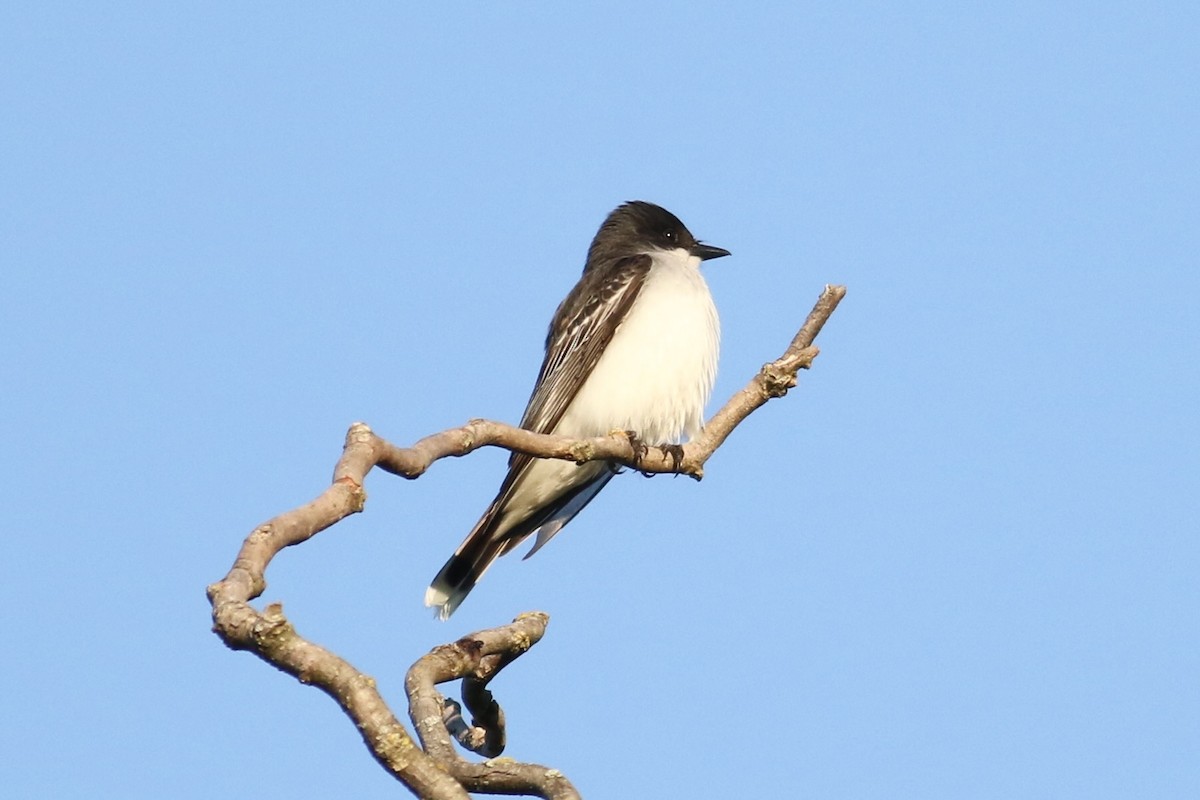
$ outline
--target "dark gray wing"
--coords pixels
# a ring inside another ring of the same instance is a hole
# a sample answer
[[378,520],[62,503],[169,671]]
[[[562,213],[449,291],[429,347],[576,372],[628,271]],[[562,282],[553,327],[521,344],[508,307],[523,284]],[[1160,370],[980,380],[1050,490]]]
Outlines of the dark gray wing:
[[[610,268],[588,270],[557,310],[547,337],[544,361],[520,427],[540,433],[552,432],[598,361],[638,296],[651,266],[651,256],[639,255],[621,259]],[[514,452],[509,458],[509,470],[488,513],[494,517],[502,511],[534,458]],[[556,504],[544,510],[539,519],[531,519],[506,534],[506,552],[561,510]],[[574,498],[568,496],[561,499],[565,505]],[[574,511],[580,510],[587,503],[585,499]],[[598,489],[585,495],[589,500]]]
[[557,310],[547,337],[545,358],[520,427],[541,433],[551,433],[593,369],[639,294],[651,265],[650,255],[640,255],[621,259],[610,269],[588,271]]
[[[520,427],[540,433],[553,431],[624,320],[642,288],[651,265],[650,256],[637,256],[589,268],[556,312],[547,337],[545,359]],[[497,536],[504,512],[535,459],[515,452],[509,460],[509,469],[495,499],[461,545],[434,578],[426,595],[426,604],[440,606],[440,615],[444,620],[459,605],[496,557],[509,551],[542,526],[534,551],[551,538],[600,491],[614,473],[602,465],[581,466],[580,481],[524,519]]]

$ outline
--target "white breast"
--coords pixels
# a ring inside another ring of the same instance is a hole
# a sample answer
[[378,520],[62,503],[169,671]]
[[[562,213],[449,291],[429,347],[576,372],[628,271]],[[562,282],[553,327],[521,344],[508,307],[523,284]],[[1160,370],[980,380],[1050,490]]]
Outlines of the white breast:
[[649,444],[679,443],[685,433],[690,440],[701,431],[704,407],[714,384],[719,352],[719,321],[712,297],[699,270],[700,260],[681,249],[651,253],[654,261],[634,305],[556,429],[558,433],[574,436],[602,436],[613,430],[632,430]]

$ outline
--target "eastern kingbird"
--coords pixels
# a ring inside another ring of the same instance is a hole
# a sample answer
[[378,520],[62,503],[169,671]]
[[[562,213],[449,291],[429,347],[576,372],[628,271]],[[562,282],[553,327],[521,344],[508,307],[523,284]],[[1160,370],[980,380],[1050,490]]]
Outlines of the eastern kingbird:
[[[702,429],[703,412],[715,379],[719,349],[719,320],[712,298],[698,267],[702,261],[728,255],[730,251],[698,242],[679,219],[658,205],[634,200],[615,209],[601,225],[589,249],[582,277],[556,310],[547,335],[543,364],[520,426],[531,431],[583,438],[607,435],[616,430],[629,431],[647,445],[679,444],[683,435],[693,439]],[[427,589],[424,605],[438,608],[438,617],[448,619],[497,557],[507,553],[534,532],[538,534],[528,559],[589,503],[616,472],[605,462],[576,463],[512,453],[507,474],[494,501]]]

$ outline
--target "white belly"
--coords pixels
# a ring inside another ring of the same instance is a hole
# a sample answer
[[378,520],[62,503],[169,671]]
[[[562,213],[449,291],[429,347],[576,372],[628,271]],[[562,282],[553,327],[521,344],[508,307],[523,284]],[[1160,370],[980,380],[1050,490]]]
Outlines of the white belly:
[[602,436],[613,430],[632,430],[648,444],[678,443],[696,436],[703,425],[703,412],[714,383],[719,352],[719,321],[709,290],[699,271],[700,260],[680,250],[654,254],[654,263],[632,308],[556,429],[557,433],[573,436]]

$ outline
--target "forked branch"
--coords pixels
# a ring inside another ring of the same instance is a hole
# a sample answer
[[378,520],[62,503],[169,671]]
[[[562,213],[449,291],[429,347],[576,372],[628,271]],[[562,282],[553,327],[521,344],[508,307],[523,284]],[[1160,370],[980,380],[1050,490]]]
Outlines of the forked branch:
[[[798,369],[808,368],[819,352],[812,343],[846,292],[843,286],[827,286],[782,357],[767,364],[706,423],[703,433],[684,447],[682,461],[663,448],[651,447],[639,455],[623,433],[583,440],[534,433],[501,423],[481,419],[424,438],[405,449],[376,436],[363,422],[351,425],[330,487],[310,503],[269,520],[248,534],[227,576],[208,587],[215,632],[233,649],[249,650],[277,668],[328,693],[353,720],[375,759],[421,798],[468,798],[468,792],[534,795],[549,798],[578,798],[578,793],[557,770],[505,760],[465,762],[452,747],[451,735],[467,748],[491,758],[504,749],[503,713],[485,686],[496,673],[539,641],[549,619],[542,613],[523,614],[507,626],[475,633],[434,650],[411,668],[406,683],[411,718],[422,743],[419,747],[383,700],[373,680],[344,659],[297,634],[276,602],[259,612],[249,602],[264,593],[266,567],[283,548],[300,543],[365,506],[365,475],[375,466],[409,479],[421,476],[437,459],[466,455],[483,446],[496,446],[538,457],[585,462],[604,459],[650,473],[678,473],[701,479],[705,463],[742,420],[769,400],[795,386]],[[474,719],[468,726],[453,703],[441,699],[434,684],[464,678],[463,697]]]

